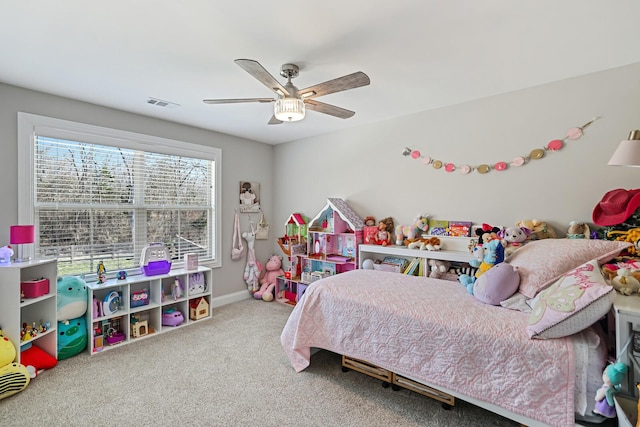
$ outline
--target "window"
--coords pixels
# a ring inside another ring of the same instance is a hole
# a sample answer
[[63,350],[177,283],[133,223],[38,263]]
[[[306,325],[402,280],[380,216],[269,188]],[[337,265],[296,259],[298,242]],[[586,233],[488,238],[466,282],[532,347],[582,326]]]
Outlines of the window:
[[219,265],[220,244],[219,217],[216,209],[219,205],[221,150],[189,143],[66,121],[19,112],[19,223],[36,225],[36,241],[33,248],[34,257],[57,257],[59,275],[93,274],[101,260],[110,272],[139,269],[141,250],[150,242],[162,242],[168,247],[173,263],[182,263],[185,253],[197,253],[201,261],[213,261],[214,266]]

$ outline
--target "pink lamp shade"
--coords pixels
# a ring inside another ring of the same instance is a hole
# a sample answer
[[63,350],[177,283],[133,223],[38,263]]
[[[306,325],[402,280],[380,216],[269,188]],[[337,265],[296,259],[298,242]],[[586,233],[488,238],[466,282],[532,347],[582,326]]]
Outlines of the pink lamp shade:
[[35,242],[35,225],[14,225],[10,227],[10,244],[29,244]]

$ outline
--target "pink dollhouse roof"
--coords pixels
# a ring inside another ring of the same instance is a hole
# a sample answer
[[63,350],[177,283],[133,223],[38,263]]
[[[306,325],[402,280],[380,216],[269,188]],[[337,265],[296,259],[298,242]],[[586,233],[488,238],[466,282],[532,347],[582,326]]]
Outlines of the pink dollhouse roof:
[[316,219],[318,219],[324,211],[328,209],[329,207],[339,214],[342,219],[349,225],[352,230],[357,231],[361,231],[364,227],[364,223],[363,219],[358,216],[349,206],[345,201],[339,198],[328,198],[327,203],[323,209],[319,213],[310,223],[314,223]]

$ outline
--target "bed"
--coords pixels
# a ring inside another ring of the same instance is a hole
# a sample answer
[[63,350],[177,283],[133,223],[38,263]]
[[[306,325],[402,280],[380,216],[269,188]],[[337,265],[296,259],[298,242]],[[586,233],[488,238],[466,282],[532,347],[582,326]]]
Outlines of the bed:
[[[367,362],[475,404],[529,426],[569,426],[575,424],[576,414],[590,416],[596,389],[601,385],[602,371],[606,364],[607,350],[604,335],[593,324],[608,311],[615,292],[604,280],[597,266],[615,256],[628,245],[616,242],[598,241],[571,242],[567,239],[552,239],[557,241],[546,243],[533,242],[516,251],[507,261],[518,268],[521,279],[516,298],[521,300],[548,297],[554,288],[573,285],[586,289],[581,295],[591,294],[588,300],[575,299],[573,311],[547,319],[547,313],[558,314],[547,308],[541,317],[552,324],[543,326],[531,320],[533,313],[486,304],[469,295],[461,283],[373,270],[357,270],[325,278],[312,284],[292,311],[281,335],[282,346],[294,369],[299,372],[309,366],[312,349],[319,348]],[[543,258],[546,264],[543,270],[537,265]]]

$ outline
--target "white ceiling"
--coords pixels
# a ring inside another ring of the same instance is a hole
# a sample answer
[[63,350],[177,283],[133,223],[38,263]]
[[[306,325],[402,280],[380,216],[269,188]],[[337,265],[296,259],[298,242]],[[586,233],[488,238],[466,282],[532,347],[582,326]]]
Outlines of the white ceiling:
[[[115,0],[103,2],[80,0],[53,1],[49,0],[3,1],[0,10],[0,82],[269,143],[276,144],[516,90],[615,67],[640,62],[640,39],[637,22],[640,11],[639,0],[456,0],[399,0],[374,3],[370,0],[337,0],[282,2],[259,0]],[[273,104],[246,104],[205,105],[203,98],[271,97],[273,93],[233,62],[237,57],[257,60],[283,84],[279,73],[282,63],[297,63],[302,71],[294,83],[299,89],[361,70],[372,79],[369,86],[320,97],[320,101],[355,111],[357,115],[345,120],[312,111],[300,122],[266,125],[272,114]],[[146,103],[149,96],[181,105],[176,109],[166,109]]]

